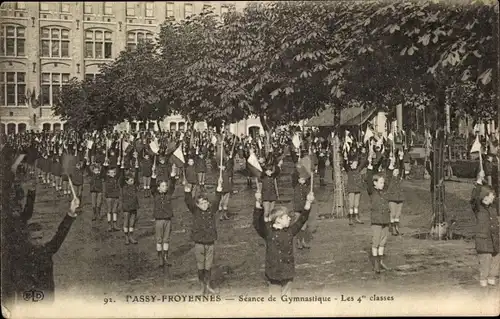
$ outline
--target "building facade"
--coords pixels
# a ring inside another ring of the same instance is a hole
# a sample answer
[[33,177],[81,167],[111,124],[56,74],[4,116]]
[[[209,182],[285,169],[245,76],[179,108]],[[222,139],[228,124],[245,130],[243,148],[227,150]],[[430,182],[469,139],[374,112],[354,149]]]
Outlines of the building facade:
[[[212,7],[215,13],[221,15],[234,6],[236,10],[242,10],[246,2],[221,1],[165,2],[2,2],[0,9],[0,115],[1,131],[8,134],[22,132],[26,130],[59,130],[64,128],[64,123],[57,117],[53,115],[51,108],[55,94],[72,78],[82,79],[95,76],[99,71],[100,65],[110,62],[117,57],[122,50],[135,47],[141,39],[153,38],[166,18],[173,18],[179,21],[190,15],[201,13],[205,8]],[[184,128],[187,122],[178,115],[166,119],[163,123],[163,128],[176,130]],[[156,123],[125,123],[119,125],[120,129],[149,128],[157,128]],[[40,98],[41,105],[34,108],[27,102],[32,95]],[[196,123],[197,129],[203,129],[205,123]]]

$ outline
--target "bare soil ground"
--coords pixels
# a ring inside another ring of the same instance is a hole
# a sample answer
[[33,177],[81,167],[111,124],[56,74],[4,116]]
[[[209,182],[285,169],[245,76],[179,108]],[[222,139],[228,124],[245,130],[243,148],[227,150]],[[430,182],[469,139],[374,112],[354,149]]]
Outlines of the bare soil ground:
[[[295,293],[338,291],[375,291],[379,294],[388,293],[428,293],[450,291],[470,296],[472,301],[482,298],[478,288],[478,265],[472,240],[437,241],[416,239],[411,235],[429,229],[432,212],[428,180],[407,181],[403,183],[406,198],[401,221],[403,236],[390,238],[387,247],[387,264],[393,269],[379,275],[373,274],[369,258],[371,235],[370,231],[367,193],[362,194],[360,212],[364,225],[349,226],[346,219],[317,219],[318,214],[331,211],[333,198],[331,172],[327,171],[328,186],[315,188],[316,199],[311,218],[311,226],[314,232],[310,250],[296,250],[296,277],[294,283]],[[123,232],[106,233],[106,221],[93,222],[88,186],[84,188],[83,213],[75,222],[60,251],[54,256],[56,289],[56,295],[75,294],[85,296],[90,301],[101,301],[104,296],[155,293],[195,293],[198,288],[196,266],[190,234],[191,217],[183,201],[183,189],[178,185],[174,197],[175,214],[171,244],[172,267],[166,270],[157,267],[152,212],[152,199],[141,197],[136,235],[139,244],[126,246]],[[231,220],[219,223],[213,274],[214,286],[225,296],[236,296],[241,293],[252,295],[267,293],[264,277],[264,244],[251,225],[255,189],[247,189],[245,179],[235,173],[235,189],[239,191],[230,198],[230,212],[234,214]],[[69,199],[57,199],[53,190],[39,184],[32,227],[41,229],[42,240],[49,240],[69,207]],[[457,221],[457,231],[467,237],[471,235],[474,221],[468,202],[472,187],[472,181],[446,183],[446,209]],[[291,206],[293,194],[290,177],[290,166],[288,162],[279,183],[281,203]],[[216,173],[207,175],[208,192],[213,194]],[[498,291],[489,291],[498,299]]]

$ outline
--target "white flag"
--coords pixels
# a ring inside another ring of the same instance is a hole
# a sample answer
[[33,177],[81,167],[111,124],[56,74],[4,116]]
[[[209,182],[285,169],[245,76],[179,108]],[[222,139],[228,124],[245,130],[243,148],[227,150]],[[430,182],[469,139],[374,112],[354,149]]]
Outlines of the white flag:
[[154,153],[158,154],[159,148],[159,147],[156,137],[149,145],[151,149]]
[[94,142],[92,140],[88,140],[87,143],[87,147],[88,149],[92,149]]
[[374,135],[371,129],[367,126],[367,127],[364,137],[363,142],[365,143],[373,137]]
[[476,138],[471,148],[470,153],[479,152],[481,151],[481,144],[480,144],[478,135],[476,135]]
[[292,139],[292,144],[297,148],[299,148],[301,143],[300,141],[300,137],[299,134],[295,134]]

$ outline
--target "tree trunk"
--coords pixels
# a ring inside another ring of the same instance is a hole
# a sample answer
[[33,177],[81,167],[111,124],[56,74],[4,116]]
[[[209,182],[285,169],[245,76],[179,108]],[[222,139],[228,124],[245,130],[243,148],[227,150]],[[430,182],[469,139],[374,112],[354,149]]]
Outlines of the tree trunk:
[[[497,130],[500,130],[500,35],[499,37],[500,29],[499,6],[495,6],[496,17],[494,25],[493,35],[494,43],[497,48],[497,63],[496,78],[492,79],[494,84],[496,81],[497,93],[496,91],[497,104]],[[497,161],[497,215],[500,211],[500,199],[498,198],[500,194],[500,160]],[[500,145],[498,145],[497,150],[497,156],[499,160],[500,158]]]
[[445,140],[446,137],[445,132],[445,122],[446,120],[444,116],[445,100],[445,95],[444,86],[440,83],[438,90],[438,110],[442,110],[437,115],[437,123],[438,130],[434,145],[433,172],[432,176],[434,185],[433,198],[433,226],[436,226],[445,221],[445,215],[444,206],[445,196],[444,173],[444,162]]
[[260,116],[259,118],[263,127],[265,134],[265,148],[264,146],[266,156],[269,154],[271,146],[271,137],[273,129],[271,128],[266,116]]

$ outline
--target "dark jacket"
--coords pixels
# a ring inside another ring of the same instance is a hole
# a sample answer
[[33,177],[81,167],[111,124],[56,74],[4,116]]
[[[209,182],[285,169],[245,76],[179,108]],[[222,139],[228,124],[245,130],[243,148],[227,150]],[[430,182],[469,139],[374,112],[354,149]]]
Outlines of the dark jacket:
[[273,175],[272,173],[270,177],[265,174],[265,168],[261,178],[262,186],[261,193],[262,191],[262,200],[265,201],[275,201],[278,199],[276,186],[275,182],[280,173],[280,169],[277,165],[276,167],[275,165]]
[[159,181],[167,181],[170,179],[171,167],[172,165],[167,162],[166,162],[163,164],[162,164],[158,162],[156,165],[155,172],[156,170],[156,180]]
[[138,169],[134,169],[134,184],[130,185],[125,182],[125,178],[124,174],[121,174],[120,179],[121,188],[120,193],[121,197],[122,211],[125,212],[130,212],[137,211],[139,208],[138,187],[139,183],[139,173]]
[[393,176],[392,173],[388,174],[386,178],[387,180],[388,185],[386,193],[386,197],[388,201],[399,202],[405,201],[404,200],[404,195],[401,184],[402,181],[401,176],[403,170],[400,170],[400,174],[396,177]]
[[221,193],[216,192],[216,198],[211,204],[207,211],[201,211],[196,204],[191,192],[185,192],[185,202],[189,210],[193,214],[192,233],[192,239],[195,243],[206,244],[213,244],[217,239],[216,219],[216,215],[218,208],[218,204],[221,198]]
[[187,183],[192,184],[197,184],[197,176],[195,164],[194,163],[191,167],[189,164],[186,164],[184,170],[185,168],[185,176]]
[[310,180],[307,180],[305,184],[296,183],[296,185],[294,188],[294,194],[293,198],[294,210],[295,212],[299,212],[302,211],[306,203],[306,199],[308,194],[310,191]]
[[116,175],[113,177],[106,175],[104,179],[105,188],[105,192],[106,198],[119,198],[120,196],[120,179],[121,171],[120,169],[116,169],[117,171]]
[[287,228],[281,229],[276,229],[272,227],[272,223],[265,223],[263,216],[264,212],[262,208],[254,208],[253,223],[254,227],[259,235],[266,241],[266,250],[265,273],[266,277],[271,280],[276,280],[280,281],[293,279],[295,275],[295,264],[293,248],[293,240],[302,228],[309,216],[311,210],[302,210],[300,215],[296,221]]
[[[19,267],[14,267],[14,277],[17,287],[17,291],[22,295],[25,291],[34,290],[43,292],[44,296],[43,302],[50,302],[54,300],[54,292],[55,288],[52,256],[58,251],[65,239],[69,231],[72,224],[75,219],[66,214],[59,226],[53,238],[47,243],[43,245],[34,245],[27,242],[15,252],[15,260],[12,261]],[[22,302],[25,300],[22,298],[17,298]],[[33,301],[26,301],[31,303]]]
[[159,193],[156,186],[152,188],[153,200],[153,215],[156,220],[164,219],[169,220],[173,218],[173,209],[171,201],[172,195],[175,190],[175,185],[176,179],[171,177],[169,179],[168,189],[166,193]]
[[390,223],[390,213],[386,191],[390,184],[390,180],[386,180],[383,190],[376,190],[372,182],[373,170],[367,170],[367,180],[371,182],[368,183],[368,194],[370,195],[371,225],[385,225]]
[[496,211],[493,205],[487,207],[482,204],[479,194],[481,185],[477,184],[472,193],[471,206],[476,218],[476,224],[474,233],[475,235],[475,244],[477,253],[490,253],[495,254],[500,251],[499,223]]
[[94,192],[101,193],[103,192],[103,185],[106,171],[102,166],[101,170],[99,174],[94,174],[92,170],[91,170],[89,165],[88,173],[90,177],[90,183],[89,181],[90,187],[90,192]]

